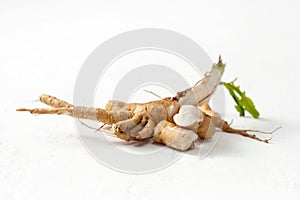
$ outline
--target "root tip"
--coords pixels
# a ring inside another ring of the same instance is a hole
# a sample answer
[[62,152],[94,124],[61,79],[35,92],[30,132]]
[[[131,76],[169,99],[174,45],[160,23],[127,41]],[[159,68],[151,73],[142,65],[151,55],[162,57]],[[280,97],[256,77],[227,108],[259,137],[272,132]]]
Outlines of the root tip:
[[22,108],[18,108],[17,110],[16,108],[16,111],[21,112],[27,111],[31,112],[31,109]]

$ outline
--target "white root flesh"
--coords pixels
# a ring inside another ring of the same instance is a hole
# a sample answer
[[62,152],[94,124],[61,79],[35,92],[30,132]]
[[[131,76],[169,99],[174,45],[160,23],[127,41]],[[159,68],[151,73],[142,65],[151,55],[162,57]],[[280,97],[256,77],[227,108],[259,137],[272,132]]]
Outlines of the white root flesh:
[[176,125],[193,130],[193,131],[197,131],[199,123],[200,122],[202,121],[202,112],[194,106],[190,105],[185,105],[181,106],[179,111],[178,113],[174,115],[173,119]]

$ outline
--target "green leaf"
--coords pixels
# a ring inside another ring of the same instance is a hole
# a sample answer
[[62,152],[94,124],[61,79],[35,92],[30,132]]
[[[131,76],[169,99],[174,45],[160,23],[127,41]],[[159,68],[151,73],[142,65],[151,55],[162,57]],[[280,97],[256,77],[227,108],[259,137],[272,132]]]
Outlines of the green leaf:
[[245,116],[244,108],[242,106],[238,105],[235,106],[235,107],[238,112],[239,112],[240,116]]
[[240,89],[240,86],[235,86],[234,82],[235,81],[227,83],[223,82],[221,84],[225,86],[226,90],[227,89],[234,100],[236,104],[235,109],[239,112],[240,116],[245,116],[245,110],[255,118],[258,118],[260,114],[259,113],[256,108],[252,100],[248,97],[246,95],[245,90],[243,93]]

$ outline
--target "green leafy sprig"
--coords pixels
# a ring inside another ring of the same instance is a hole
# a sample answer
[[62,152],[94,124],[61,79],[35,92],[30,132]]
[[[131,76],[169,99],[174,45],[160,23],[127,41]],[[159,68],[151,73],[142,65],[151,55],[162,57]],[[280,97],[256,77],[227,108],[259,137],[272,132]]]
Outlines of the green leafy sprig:
[[246,96],[246,92],[244,90],[243,93],[240,89],[240,86],[236,86],[234,83],[235,79],[234,81],[228,83],[222,82],[220,83],[225,86],[226,90],[227,89],[234,100],[236,104],[235,109],[239,112],[240,116],[245,116],[245,110],[255,118],[258,118],[260,114],[259,113],[256,108],[253,102],[250,98]]

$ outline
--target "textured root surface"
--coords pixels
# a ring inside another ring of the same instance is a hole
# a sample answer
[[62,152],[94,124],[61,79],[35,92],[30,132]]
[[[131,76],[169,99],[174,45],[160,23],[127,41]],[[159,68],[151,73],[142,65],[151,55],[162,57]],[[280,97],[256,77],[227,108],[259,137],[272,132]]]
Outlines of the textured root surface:
[[206,104],[200,107],[201,112],[202,111],[207,115],[210,120],[214,123],[215,127],[219,128],[223,131],[228,133],[241,135],[255,140],[263,142],[268,143],[271,138],[267,139],[262,139],[253,134],[247,133],[250,132],[270,133],[271,134],[273,132],[264,132],[257,130],[248,130],[238,129],[232,128],[228,122],[224,120],[221,119],[219,114],[213,111],[208,104]]
[[153,103],[145,104],[135,104],[129,105],[133,114],[134,115],[130,118],[122,121],[117,122],[115,128],[116,135],[122,134],[122,138],[124,134],[131,136],[127,138],[140,140],[152,137],[154,130],[154,129],[156,125],[159,121],[167,119],[167,114],[165,110],[167,110],[165,108],[156,102],[151,102]]
[[198,138],[196,133],[191,130],[182,128],[170,122],[163,120],[165,121],[162,121],[156,126],[154,135],[152,139],[156,142],[159,143],[163,144],[170,147],[181,151],[185,151],[192,147],[192,146],[197,139]]
[[210,116],[209,116],[205,114],[204,115],[202,122],[199,125],[197,132],[199,138],[204,139],[211,139],[215,133],[216,128],[215,124]]
[[250,131],[256,132],[260,132],[261,131],[251,130],[244,130],[231,128],[229,124],[225,121],[223,127],[222,126],[222,131],[233,134],[243,135],[242,136],[250,138],[263,142],[268,143],[271,138],[267,139],[262,139],[258,137],[254,134],[247,133]]
[[41,95],[40,96],[40,101],[45,104],[55,108],[70,108],[74,106],[70,104],[65,101],[64,101],[52,96],[44,94],[43,94]]
[[73,109],[71,108],[72,109],[64,108],[40,108],[30,109],[24,108],[20,108],[16,110],[19,111],[27,111],[31,113],[32,114],[64,114],[69,115],[71,114]]

